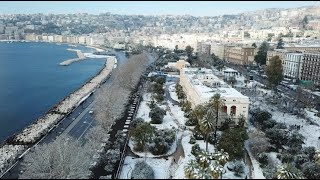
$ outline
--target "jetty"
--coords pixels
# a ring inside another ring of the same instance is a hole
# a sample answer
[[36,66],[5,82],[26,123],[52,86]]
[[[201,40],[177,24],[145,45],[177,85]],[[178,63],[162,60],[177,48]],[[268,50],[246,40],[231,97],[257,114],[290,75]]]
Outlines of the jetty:
[[64,61],[60,63],[60,65],[65,66],[70,65],[71,63],[86,59],[86,58],[83,53],[79,50],[75,49],[68,49],[66,50],[72,51],[76,51],[78,58],[75,58]]

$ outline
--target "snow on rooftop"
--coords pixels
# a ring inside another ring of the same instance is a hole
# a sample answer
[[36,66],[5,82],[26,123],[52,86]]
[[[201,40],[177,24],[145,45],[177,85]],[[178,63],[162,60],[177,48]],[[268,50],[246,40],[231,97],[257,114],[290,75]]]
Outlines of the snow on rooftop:
[[228,68],[222,71],[227,72],[239,72],[231,68]]

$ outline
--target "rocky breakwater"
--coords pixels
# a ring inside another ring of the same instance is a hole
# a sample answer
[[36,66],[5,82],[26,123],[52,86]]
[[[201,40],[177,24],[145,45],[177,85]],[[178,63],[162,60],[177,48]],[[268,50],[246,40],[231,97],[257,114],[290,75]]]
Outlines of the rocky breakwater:
[[28,146],[33,144],[38,141],[47,133],[59,122],[64,118],[66,114],[70,113],[73,109],[77,107],[82,99],[87,96],[97,88],[108,76],[113,70],[116,59],[113,55],[107,58],[105,66],[97,75],[87,82],[80,88],[76,90],[48,111],[46,114],[39,118],[35,122],[24,129],[21,133],[14,135],[5,141],[5,143],[0,149],[0,177],[7,167],[14,162],[17,158]]
[[86,59],[86,58],[83,53],[79,50],[75,49],[68,49],[66,50],[72,51],[76,51],[78,58],[71,59],[61,62],[60,65],[65,66],[69,65],[74,62]]

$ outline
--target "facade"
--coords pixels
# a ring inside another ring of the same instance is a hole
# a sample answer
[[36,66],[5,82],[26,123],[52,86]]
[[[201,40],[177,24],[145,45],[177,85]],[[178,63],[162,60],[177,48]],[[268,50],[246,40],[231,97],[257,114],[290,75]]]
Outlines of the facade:
[[230,62],[236,64],[245,65],[252,64],[254,60],[254,47],[241,47],[227,46],[225,49],[225,59]]
[[206,44],[202,42],[197,42],[197,52],[203,53],[209,55],[211,54],[211,45],[210,44]]
[[174,62],[169,62],[167,66],[166,64],[166,67],[176,69],[180,71],[181,69],[185,68],[190,67],[190,63],[182,59],[178,60],[180,61]]
[[313,82],[316,86],[320,86],[320,54],[319,52],[317,53],[304,53],[303,56],[303,61],[301,71],[301,76],[300,80],[312,80]]
[[308,52],[319,52],[320,50],[320,46],[296,46],[294,47],[284,47],[285,49],[292,52],[293,51]]
[[224,59],[225,58],[224,54],[225,56],[225,46],[224,44],[220,44],[216,43],[218,44],[211,44],[211,53],[213,53],[221,59]]
[[[233,88],[232,88],[223,81],[213,74],[212,70],[203,68],[183,68],[180,72],[180,84],[183,88],[188,100],[191,102],[192,108],[195,108],[197,105],[209,102],[209,100],[215,95],[213,94],[219,93],[224,101],[225,105],[221,110],[221,116],[230,117],[234,118],[234,123],[238,124],[238,119],[242,114],[247,121],[248,114],[249,102],[249,98],[243,95],[239,92]],[[225,118],[221,118],[218,123],[219,127]]]
[[273,50],[268,50],[267,52],[267,56],[266,65],[269,65],[269,62],[271,58],[275,56],[279,56],[279,57],[282,62],[283,65],[284,63],[284,61],[286,57],[286,54],[288,51],[284,49],[275,49]]
[[300,79],[300,73],[301,71],[303,54],[301,53],[287,53],[284,61],[283,68],[284,71],[283,72],[285,77],[288,77],[294,79]]

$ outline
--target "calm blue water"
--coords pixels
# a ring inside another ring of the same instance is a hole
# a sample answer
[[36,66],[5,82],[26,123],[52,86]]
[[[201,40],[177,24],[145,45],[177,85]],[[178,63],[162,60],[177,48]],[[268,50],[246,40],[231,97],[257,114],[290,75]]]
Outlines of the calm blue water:
[[92,59],[76,62],[68,66],[60,66],[59,63],[68,59],[77,57],[76,52],[65,50],[68,48],[79,49],[85,52],[91,52],[95,50],[83,46],[71,47],[65,44],[59,45],[47,43],[28,43],[16,42],[12,43],[0,42],[0,143],[8,137],[21,130],[25,127],[30,124],[61,100],[99,72],[102,68],[105,62],[103,59]]

